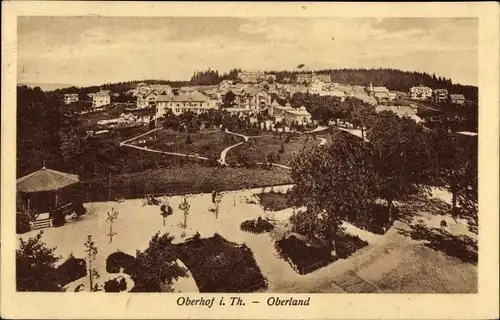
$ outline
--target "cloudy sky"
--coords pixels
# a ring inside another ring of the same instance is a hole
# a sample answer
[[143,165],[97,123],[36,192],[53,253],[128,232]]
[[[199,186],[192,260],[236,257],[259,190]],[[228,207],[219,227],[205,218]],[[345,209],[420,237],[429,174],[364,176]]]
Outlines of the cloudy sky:
[[225,72],[234,67],[250,70],[293,70],[300,64],[305,64],[308,69],[335,68],[374,68],[385,67],[406,70],[424,71],[451,78],[455,83],[478,85],[478,19],[424,18],[382,19],[340,18],[191,18],[47,17],[20,17],[18,21],[18,83],[58,83],[82,85],[121,81],[147,79],[188,80],[194,71],[210,68]]

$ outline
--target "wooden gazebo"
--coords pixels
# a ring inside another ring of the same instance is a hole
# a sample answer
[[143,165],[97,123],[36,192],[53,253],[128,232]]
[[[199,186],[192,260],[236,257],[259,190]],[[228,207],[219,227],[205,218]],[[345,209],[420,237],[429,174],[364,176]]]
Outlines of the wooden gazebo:
[[72,205],[78,196],[79,183],[79,179],[77,175],[71,174],[49,169],[43,167],[42,169],[27,175],[17,180],[17,192],[24,207],[24,213],[29,213],[35,220],[38,215],[44,213],[48,213],[67,208],[72,210]]

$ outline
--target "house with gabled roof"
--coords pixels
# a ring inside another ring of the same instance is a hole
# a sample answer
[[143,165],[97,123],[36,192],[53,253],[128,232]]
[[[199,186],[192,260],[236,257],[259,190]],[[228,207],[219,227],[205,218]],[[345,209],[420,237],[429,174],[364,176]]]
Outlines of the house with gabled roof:
[[170,95],[163,95],[157,96],[156,101],[156,118],[162,117],[167,113],[169,109],[176,115],[178,115],[189,111],[198,114],[211,109],[215,109],[217,105],[210,101],[210,99],[198,91],[195,90],[189,91],[186,90],[178,95],[168,96]]

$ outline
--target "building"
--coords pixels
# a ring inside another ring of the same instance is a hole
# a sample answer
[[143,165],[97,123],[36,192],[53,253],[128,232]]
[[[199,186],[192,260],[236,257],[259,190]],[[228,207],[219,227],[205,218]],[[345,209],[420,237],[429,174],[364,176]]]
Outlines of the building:
[[221,93],[225,93],[229,91],[233,85],[233,82],[230,80],[223,80],[219,85],[219,90]]
[[144,95],[150,92],[151,89],[150,88],[148,84],[144,82],[140,82],[142,83],[138,83],[136,87],[135,92],[137,96],[140,95]]
[[322,81],[318,79],[316,79],[312,81],[310,86],[309,93],[314,94],[318,94],[319,96],[321,92],[324,91],[324,90],[326,84]]
[[137,107],[138,109],[142,109],[150,107],[154,107],[156,103],[156,97],[159,95],[152,92],[148,92],[150,93],[143,94],[139,94],[137,97]]
[[94,108],[99,108],[110,104],[111,102],[111,98],[109,90],[103,91],[105,90],[100,90],[102,91],[92,94],[93,103],[92,104],[93,109]]
[[64,94],[64,102],[65,104],[69,104],[74,103],[79,101],[79,97],[78,94],[74,93],[76,94]]
[[391,91],[389,91],[388,94],[388,100],[392,101],[397,99],[397,92]]
[[448,102],[448,91],[445,89],[436,89],[434,90],[433,91],[433,101],[436,103]]
[[331,75],[329,74],[317,74],[313,73],[311,76],[311,81],[319,80],[325,83],[330,83],[331,81]]
[[171,95],[173,94],[172,89],[170,85],[151,85],[150,88],[150,92],[152,92],[157,95]]
[[297,109],[293,108],[288,102],[285,106],[282,106],[275,101],[268,106],[268,114],[274,117],[278,121],[284,121],[288,123],[294,122],[300,124],[306,124],[311,122],[311,114],[307,111],[305,107],[301,107]]
[[378,105],[375,109],[376,112],[389,111],[393,112],[401,118],[406,116],[407,117],[414,119],[417,123],[422,122],[422,120],[418,115],[417,117],[417,112],[413,107],[404,105],[406,106],[401,105],[395,106],[382,105]]
[[450,94],[449,97],[449,102],[453,104],[462,105],[466,104],[465,103],[465,96],[462,94]]
[[192,112],[198,114],[211,109],[216,108],[216,104],[210,102],[206,96],[195,90],[189,92],[185,92],[178,95],[168,96],[170,95],[163,95],[157,96],[156,101],[156,118],[162,117],[167,113],[169,109],[176,115],[186,112]]
[[297,74],[296,77],[296,83],[301,84],[308,84],[312,82],[312,74],[308,73],[304,73],[302,74]]
[[410,99],[415,100],[427,100],[432,98],[432,93],[433,93],[432,89],[428,87],[423,85],[418,85],[420,86],[415,86],[411,88],[410,87],[409,93],[410,95]]
[[384,100],[389,100],[390,98],[389,91],[386,87],[380,86],[373,87],[372,83],[370,81],[370,85],[368,89],[368,94],[373,97],[379,101]]
[[271,96],[265,89],[256,87],[250,87],[246,86],[241,88],[239,91],[232,90],[236,97],[235,101],[238,108],[256,111],[260,111],[266,109],[269,104],[271,104]]

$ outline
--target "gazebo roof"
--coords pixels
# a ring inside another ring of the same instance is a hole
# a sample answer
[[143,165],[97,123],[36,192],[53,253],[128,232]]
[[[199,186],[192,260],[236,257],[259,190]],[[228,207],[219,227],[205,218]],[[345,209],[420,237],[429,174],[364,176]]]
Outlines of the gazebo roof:
[[43,167],[42,169],[22,177],[17,180],[17,190],[21,192],[29,193],[56,190],[79,182],[79,179],[77,175],[71,174],[49,169]]

